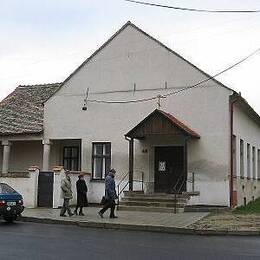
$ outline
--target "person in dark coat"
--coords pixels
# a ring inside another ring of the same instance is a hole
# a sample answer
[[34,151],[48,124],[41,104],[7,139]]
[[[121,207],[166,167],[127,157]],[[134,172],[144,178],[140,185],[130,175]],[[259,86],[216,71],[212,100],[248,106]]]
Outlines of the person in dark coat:
[[106,210],[110,208],[110,218],[117,218],[114,213],[115,209],[115,201],[118,197],[116,193],[115,187],[115,183],[114,178],[116,171],[113,169],[111,169],[107,175],[105,179],[105,197],[106,201],[103,208],[98,212],[99,215],[102,219],[104,214]]
[[86,183],[84,179],[84,175],[82,174],[81,174],[77,177],[79,178],[77,182],[76,181],[77,199],[77,203],[76,208],[74,212],[77,216],[78,214],[78,208],[79,210],[79,214],[80,216],[84,216],[83,210],[83,206],[84,207],[88,206],[87,193],[88,189]]

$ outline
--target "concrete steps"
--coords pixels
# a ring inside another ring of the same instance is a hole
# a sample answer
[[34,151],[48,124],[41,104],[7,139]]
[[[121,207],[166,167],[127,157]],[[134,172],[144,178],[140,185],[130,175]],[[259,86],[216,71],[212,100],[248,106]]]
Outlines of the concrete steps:
[[184,209],[190,196],[179,194],[176,196],[173,194],[159,193],[149,194],[145,194],[141,191],[137,192],[133,192],[125,191],[124,196],[120,201],[120,205],[118,206],[118,210],[130,211],[163,212],[174,213],[176,208],[176,213],[184,212]]
[[[123,206],[123,205],[128,206],[137,206],[154,207],[161,207],[174,208],[175,206],[175,202],[162,202],[152,201],[154,202],[146,201],[132,201],[124,200],[123,202],[122,200],[120,204]],[[181,203],[177,201],[176,206],[179,207],[183,207],[187,204],[185,203]]]
[[[174,213],[174,208],[160,207],[153,207],[135,206],[121,206],[121,204],[118,208],[118,210],[127,211],[133,211],[150,212],[155,212],[170,213]],[[184,212],[184,208],[176,208],[176,213],[182,213]]]

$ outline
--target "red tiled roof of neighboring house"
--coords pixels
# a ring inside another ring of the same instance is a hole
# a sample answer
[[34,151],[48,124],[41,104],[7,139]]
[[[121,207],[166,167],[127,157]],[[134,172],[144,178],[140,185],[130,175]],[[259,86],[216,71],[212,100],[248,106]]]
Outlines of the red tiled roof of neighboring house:
[[6,135],[29,134],[38,134],[43,132],[43,112],[44,108],[43,103],[51,97],[59,88],[61,84],[59,83],[55,83],[53,84],[30,85],[26,86],[19,86],[10,94],[4,99],[0,103],[0,135]]

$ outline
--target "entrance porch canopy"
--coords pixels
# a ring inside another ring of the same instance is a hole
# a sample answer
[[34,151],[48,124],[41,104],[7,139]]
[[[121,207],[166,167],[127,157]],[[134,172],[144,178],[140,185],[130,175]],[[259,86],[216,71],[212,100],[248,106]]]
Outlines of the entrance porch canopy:
[[143,139],[147,136],[154,135],[183,135],[188,137],[200,139],[200,135],[198,134],[183,123],[173,116],[172,115],[161,110],[156,109],[137,125],[125,135],[127,137],[133,139]]
[[[134,139],[142,140],[149,136],[182,136],[186,137],[185,140],[185,154],[186,154],[187,138],[192,138],[199,139],[200,135],[191,129],[172,115],[161,110],[156,109],[137,125],[124,136],[129,139],[129,190],[131,191],[133,190],[133,186],[134,152]],[[185,162],[186,160],[186,155],[185,156]],[[186,169],[186,163],[185,166]]]

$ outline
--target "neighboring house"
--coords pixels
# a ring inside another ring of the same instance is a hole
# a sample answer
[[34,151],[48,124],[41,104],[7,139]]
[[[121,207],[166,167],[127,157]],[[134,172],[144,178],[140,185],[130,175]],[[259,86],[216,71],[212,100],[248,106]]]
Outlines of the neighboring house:
[[0,103],[0,134],[2,143],[2,147],[0,147],[0,162],[2,166],[2,174],[13,173],[20,173],[27,172],[28,167],[31,165],[42,165],[42,152],[43,130],[43,113],[44,108],[43,104],[59,89],[60,83],[54,84],[27,86],[19,86]]
[[[168,193],[173,191],[174,187],[180,191],[196,191],[198,195],[190,200],[190,204],[233,206],[243,204],[260,195],[260,117],[239,94],[214,79],[208,80],[195,88],[183,89],[211,77],[134,25],[129,21],[61,84],[18,87],[14,92],[1,103],[0,118],[3,149],[3,173],[25,171],[27,167],[33,164],[39,165],[42,171],[50,171],[55,165],[62,165],[68,170],[90,172],[92,176],[89,185],[89,202],[99,202],[103,193],[105,175],[110,167],[116,168],[117,172],[116,181],[119,182],[125,175],[130,182],[130,191],[139,185],[132,179],[140,179],[143,172],[145,193]],[[147,98],[168,94],[180,90],[184,91],[162,98],[156,98],[147,102]],[[144,100],[141,102],[124,102],[132,100]],[[178,187],[183,180],[187,181],[182,187]],[[42,119],[43,113],[42,101],[44,103],[44,120]],[[191,185],[190,179],[195,179]]]

